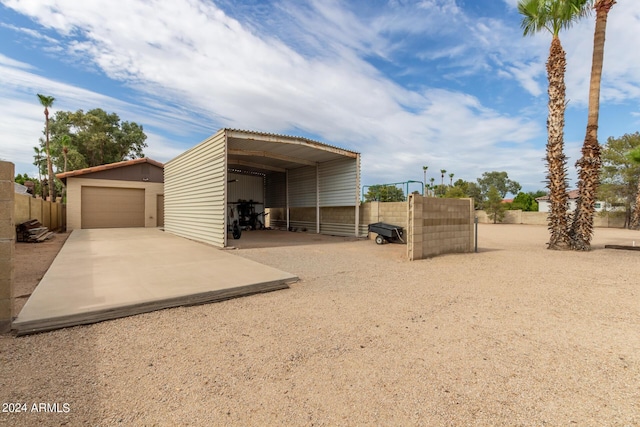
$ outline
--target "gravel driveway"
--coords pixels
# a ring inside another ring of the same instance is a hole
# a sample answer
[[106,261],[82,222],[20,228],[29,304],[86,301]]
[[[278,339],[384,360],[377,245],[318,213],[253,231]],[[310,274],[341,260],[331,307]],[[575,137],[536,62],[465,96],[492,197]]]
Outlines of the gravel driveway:
[[[19,404],[27,413],[0,413],[0,425],[225,425],[375,425],[640,426],[640,252],[603,249],[603,244],[640,244],[640,232],[612,229],[596,229],[593,252],[558,252],[545,250],[546,227],[481,224],[478,254],[450,255],[414,262],[404,260],[404,246],[360,241],[238,250],[236,254],[298,275],[302,280],[286,290],[207,305],[172,309],[91,325],[20,338],[0,337],[0,400],[5,411]],[[33,404],[48,411],[33,412]]]

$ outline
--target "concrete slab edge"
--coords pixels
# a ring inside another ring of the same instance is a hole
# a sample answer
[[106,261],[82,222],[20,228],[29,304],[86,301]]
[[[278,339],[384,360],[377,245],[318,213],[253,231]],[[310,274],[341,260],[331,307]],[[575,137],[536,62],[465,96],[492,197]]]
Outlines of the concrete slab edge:
[[75,326],[91,324],[171,308],[206,304],[263,293],[290,288],[289,284],[297,281],[298,277],[292,277],[283,280],[279,280],[227,289],[218,290],[160,300],[146,302],[118,307],[114,307],[89,313],[81,313],[67,316],[22,322],[13,322],[13,333],[18,336],[22,336]]

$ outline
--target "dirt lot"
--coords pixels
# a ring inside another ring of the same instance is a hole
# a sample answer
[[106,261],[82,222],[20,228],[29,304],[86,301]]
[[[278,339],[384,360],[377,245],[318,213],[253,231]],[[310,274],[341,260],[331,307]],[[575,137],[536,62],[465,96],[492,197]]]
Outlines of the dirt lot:
[[[207,305],[174,309],[20,338],[0,337],[0,403],[26,403],[27,413],[0,413],[0,425],[379,425],[640,426],[640,252],[603,249],[604,244],[640,245],[640,232],[597,228],[591,253],[557,252],[545,250],[546,227],[481,224],[478,254],[451,255],[415,262],[404,261],[402,245],[378,246],[369,241],[346,241],[267,248],[239,249],[233,253],[300,275],[301,280],[290,289]],[[49,412],[32,412],[33,404],[49,403]]]
[[52,238],[40,243],[29,243],[17,242],[15,247],[14,282],[14,294],[16,297],[14,301],[14,313],[19,313],[33,291],[46,272],[69,235],[69,233],[56,233]]

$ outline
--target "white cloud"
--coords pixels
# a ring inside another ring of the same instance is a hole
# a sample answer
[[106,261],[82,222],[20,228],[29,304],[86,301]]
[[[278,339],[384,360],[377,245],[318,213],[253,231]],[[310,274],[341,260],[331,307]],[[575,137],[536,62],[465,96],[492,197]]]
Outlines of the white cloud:
[[35,68],[31,65],[20,61],[17,61],[4,55],[0,53],[0,65],[6,65],[14,68],[27,70],[31,69]]
[[[640,56],[629,45],[637,38],[640,25],[640,1],[618,1],[610,11],[608,17],[601,94],[601,102],[617,102],[640,99]],[[567,98],[571,100],[570,106],[585,107],[588,102],[592,58],[595,21],[595,12],[591,15],[577,22],[571,28],[560,32],[560,38],[567,55],[567,67],[565,76],[567,91]],[[537,58],[538,73],[535,69],[528,70],[534,73],[534,78],[542,86],[546,87],[546,72],[544,68],[548,54],[551,37],[547,31],[533,37],[537,43],[537,54],[530,49],[536,49],[535,45],[526,46],[529,57],[533,56]],[[525,89],[529,90],[528,85],[530,80],[518,78]],[[506,3],[515,8],[518,0],[505,0]]]
[[[365,175],[375,179],[406,174],[413,164],[434,161],[453,170],[458,162],[465,166],[467,180],[480,175],[479,169],[508,160],[486,155],[492,144],[503,142],[522,144],[537,131],[531,124],[484,108],[477,99],[454,91],[425,89],[421,92],[409,91],[390,81],[360,57],[363,52],[382,52],[388,49],[379,31],[394,31],[391,27],[370,30],[351,13],[340,8],[337,3],[313,2],[314,16],[299,10],[291,12],[308,28],[307,37],[331,21],[335,25],[324,27],[318,42],[329,41],[330,48],[313,57],[295,51],[278,39],[248,29],[212,4],[194,0],[153,4],[142,2],[114,2],[102,5],[98,15],[93,3],[68,0],[49,0],[35,3],[11,0],[5,3],[65,36],[74,35],[67,51],[88,58],[113,79],[123,81],[145,97],[141,107],[8,68],[3,78],[8,85],[24,92],[39,87],[38,91],[64,94],[55,106],[74,109],[79,105],[100,105],[135,114],[127,119],[166,129],[165,119],[178,126],[178,120],[184,120],[186,127],[198,126],[179,108],[200,112],[201,117],[222,126],[280,132],[296,128],[330,141],[339,141],[365,153],[393,152],[392,156],[367,154],[364,158]],[[150,138],[149,156],[166,159],[162,152],[173,146],[170,141]],[[455,19],[461,19],[453,1],[438,4],[453,11]],[[476,159],[486,156],[481,163],[465,162],[461,153]],[[478,31],[490,35],[486,27]],[[172,110],[166,104],[180,106]]]
[[[407,89],[391,81],[363,58],[371,55],[391,62],[406,46],[400,34],[424,35],[427,40],[445,34],[450,42],[423,50],[419,55],[430,60],[449,58],[449,75],[457,79],[487,71],[517,81],[529,94],[543,97],[546,80],[544,69],[549,41],[548,37],[523,38],[517,24],[490,19],[469,19],[454,0],[422,1],[419,8],[395,2],[381,12],[372,7],[357,14],[338,1],[312,1],[304,5],[289,0],[266,12],[258,8],[255,16],[230,16],[212,2],[189,0],[166,2],[121,1],[107,2],[64,0],[3,0],[4,4],[36,20],[52,36],[57,33],[66,53],[98,67],[101,72],[131,88],[133,101],[124,101],[39,76],[31,66],[0,56],[0,80],[6,95],[21,101],[4,111],[10,116],[33,117],[17,123],[26,128],[41,121],[41,112],[34,98],[36,92],[56,94],[56,108],[68,109],[101,107],[119,113],[122,118],[144,124],[149,136],[148,156],[164,161],[183,149],[161,133],[186,136],[196,133],[211,133],[223,126],[281,133],[295,128],[324,140],[363,152],[365,180],[421,179],[421,164],[451,170],[457,177],[472,180],[486,170],[512,170],[513,178],[540,188],[543,148],[536,148],[531,141],[544,139],[544,124],[517,117],[518,111],[502,113],[484,107],[479,99],[453,90],[428,88]],[[637,96],[637,59],[620,57],[621,48],[612,48],[605,61],[618,64],[605,70],[605,75],[622,77],[603,86],[603,97],[620,100]],[[572,100],[584,101],[584,55],[571,54],[567,78]],[[567,50],[591,44],[592,30],[586,23],[567,33]],[[630,37],[637,15],[620,19],[613,25],[617,4],[611,14],[611,26],[626,25],[629,30],[613,30],[607,47],[623,36]],[[33,140],[33,131],[19,137]]]
[[[0,105],[0,115],[6,119],[0,122],[0,136],[3,142],[0,146],[0,158],[15,162],[17,172],[28,172],[32,174],[35,169],[32,165],[33,147],[39,145],[39,138],[43,137],[44,119],[43,110],[36,97],[36,93],[55,94],[54,106],[49,110],[51,115],[60,110],[87,110],[98,107],[110,112],[117,112],[122,120],[134,121],[145,126],[150,152],[158,153],[158,157],[167,158],[158,152],[160,148],[167,147],[166,152],[173,154],[183,151],[186,146],[173,143],[176,148],[171,149],[166,138],[148,130],[149,128],[167,131],[177,136],[191,135],[196,131],[205,134],[213,130],[205,127],[192,112],[188,113],[147,98],[145,105],[137,105],[64,83],[43,77],[35,73],[35,68],[0,54],[0,98],[4,100]],[[189,131],[182,131],[181,127],[187,127]]]

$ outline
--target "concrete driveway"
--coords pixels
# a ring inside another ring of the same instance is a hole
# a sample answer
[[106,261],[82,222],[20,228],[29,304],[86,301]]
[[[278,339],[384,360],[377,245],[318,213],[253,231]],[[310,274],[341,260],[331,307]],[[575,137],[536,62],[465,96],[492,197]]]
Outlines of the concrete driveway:
[[158,229],[131,228],[127,229],[108,229],[74,230],[49,269],[13,323],[14,330],[20,335],[112,319],[175,306],[207,303],[256,293],[288,288],[288,284],[297,280],[296,276],[235,255],[229,252],[176,236]]

